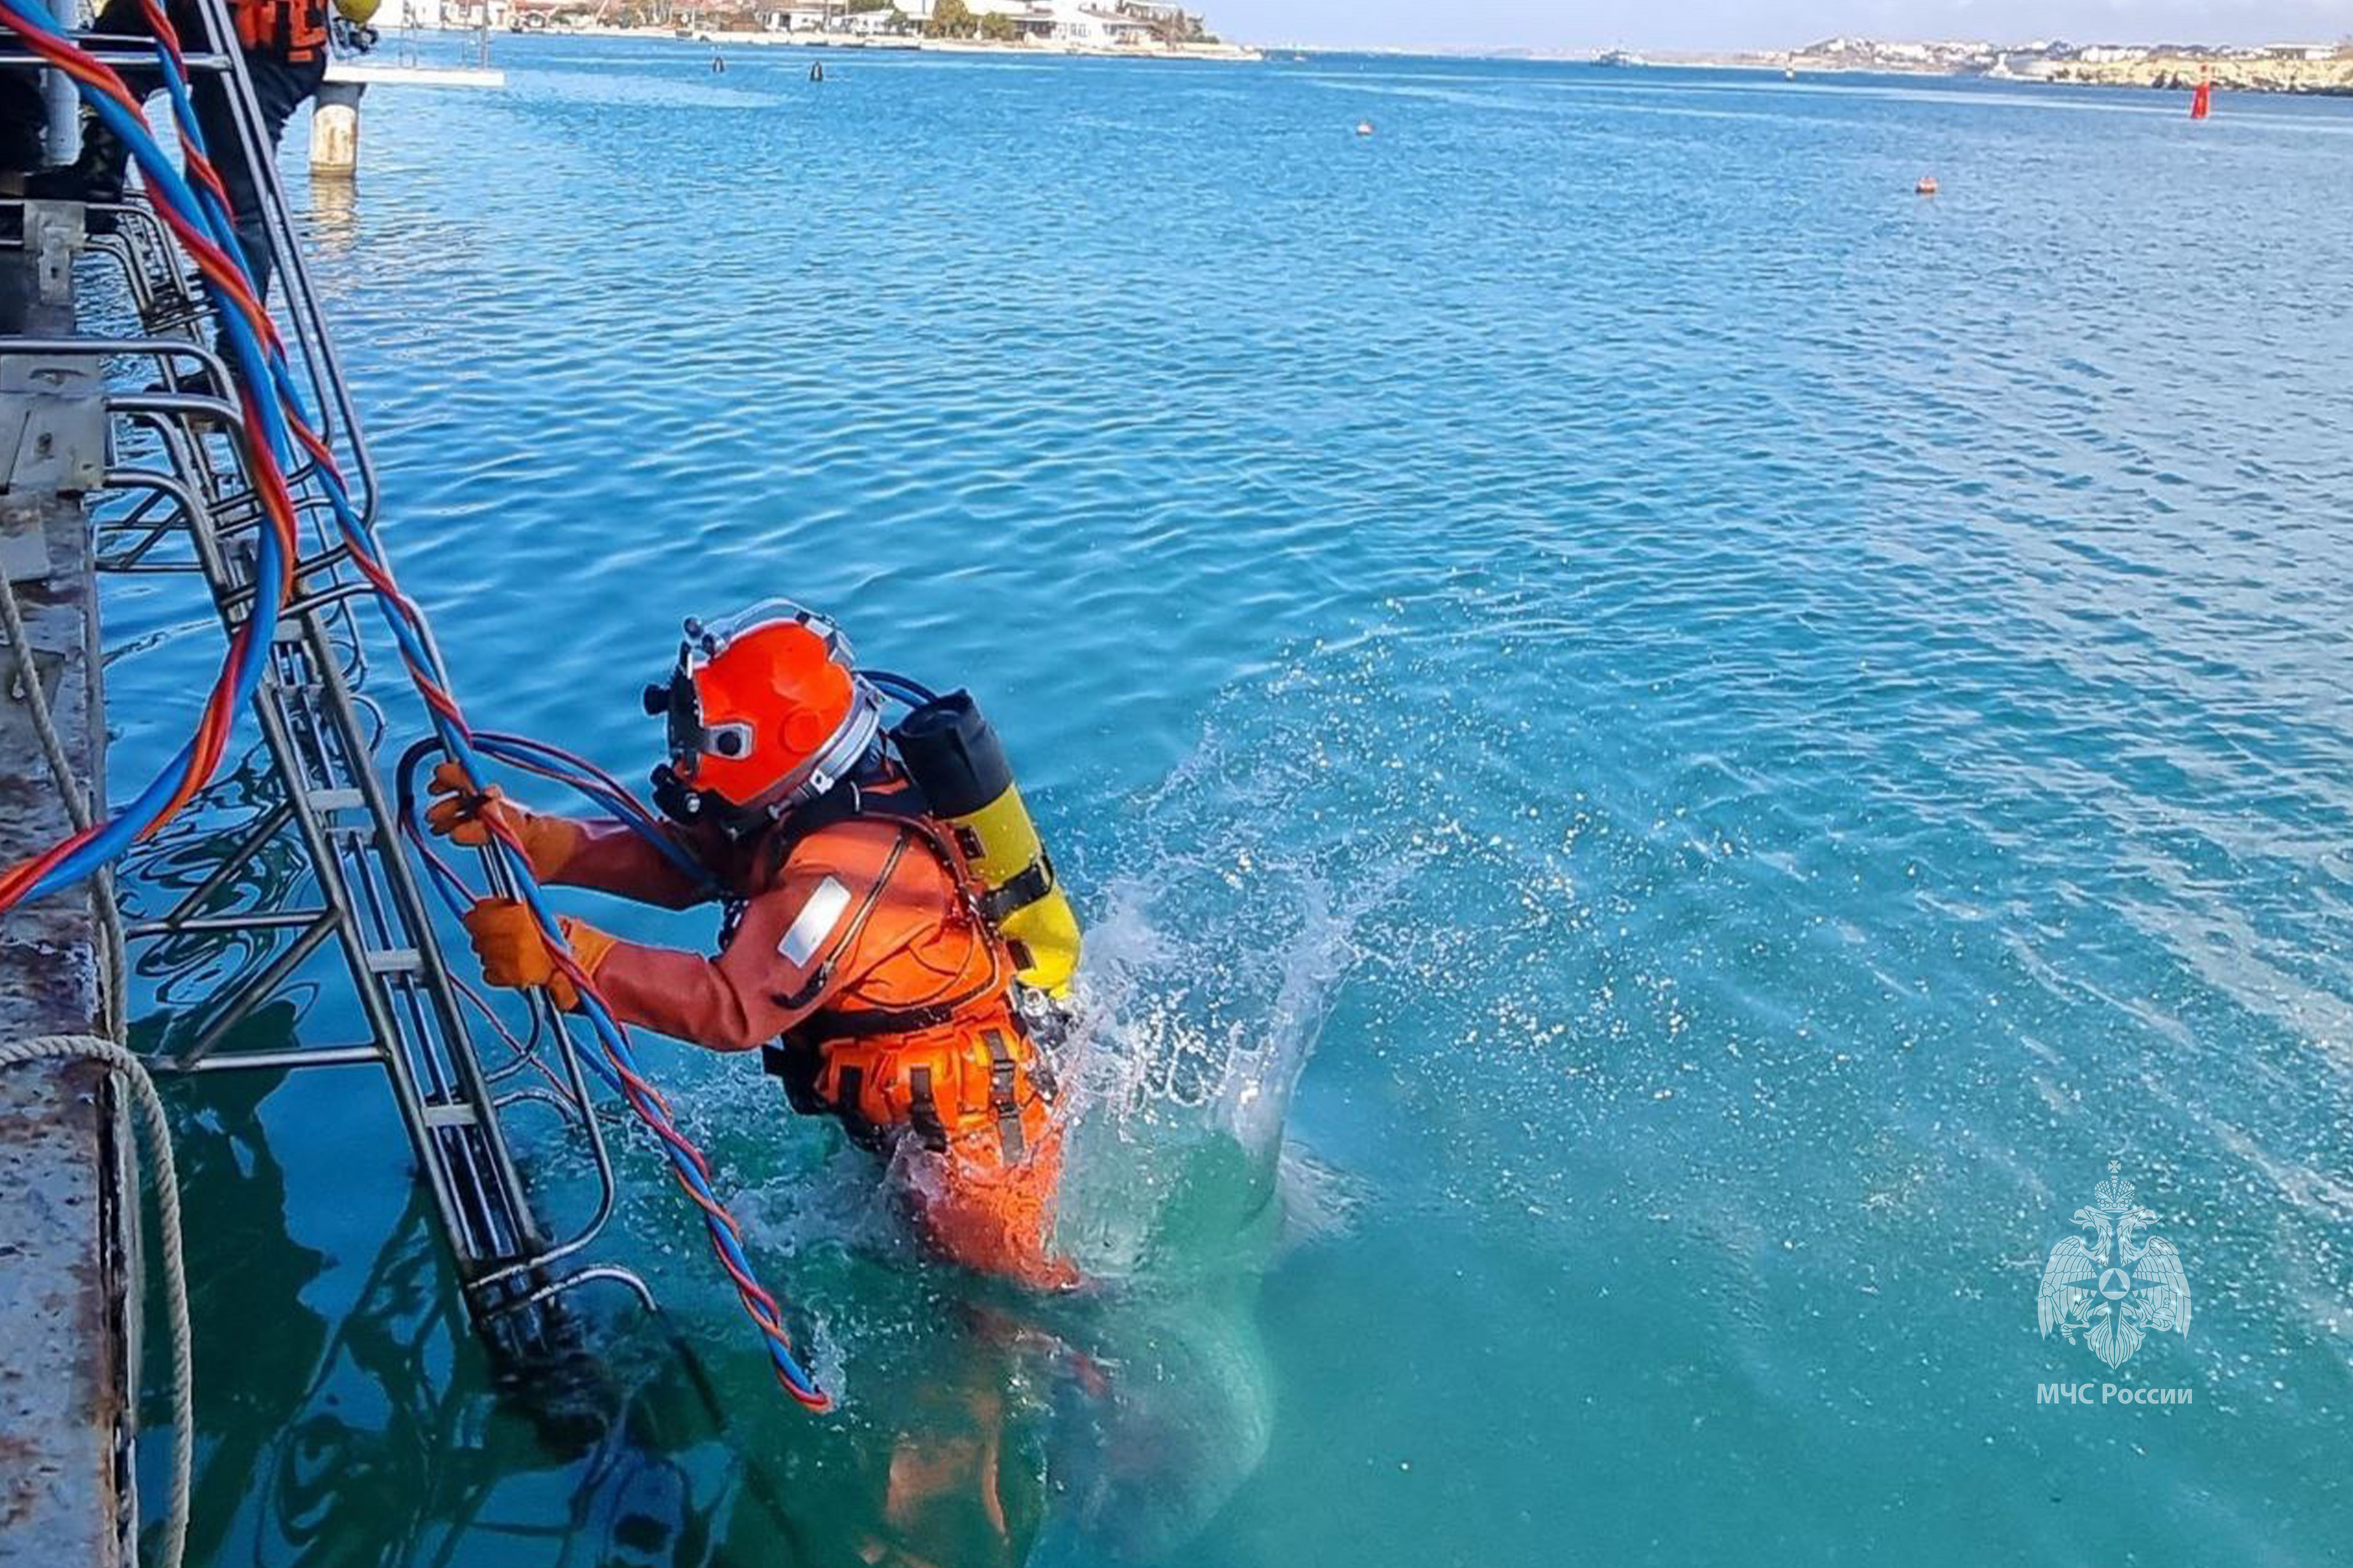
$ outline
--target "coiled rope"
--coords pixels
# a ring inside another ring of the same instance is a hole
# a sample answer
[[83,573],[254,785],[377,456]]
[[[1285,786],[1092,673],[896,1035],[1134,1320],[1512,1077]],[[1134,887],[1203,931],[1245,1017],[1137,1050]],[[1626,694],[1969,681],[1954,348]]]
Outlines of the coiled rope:
[[120,1044],[97,1036],[68,1034],[0,1043],[0,1068],[40,1062],[87,1060],[107,1067],[129,1084],[147,1138],[150,1182],[155,1194],[170,1344],[173,1436],[171,1478],[162,1562],[164,1568],[177,1568],[183,1559],[188,1525],[194,1452],[192,1337],[185,1270],[178,1182],[168,1123],[160,1096],[139,1058]]

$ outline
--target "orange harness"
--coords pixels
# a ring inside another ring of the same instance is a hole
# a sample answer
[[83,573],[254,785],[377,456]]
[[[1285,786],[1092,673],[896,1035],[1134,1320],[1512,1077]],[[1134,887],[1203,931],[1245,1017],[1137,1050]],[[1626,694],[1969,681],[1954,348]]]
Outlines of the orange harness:
[[857,1133],[869,1130],[911,1129],[924,1147],[942,1153],[955,1146],[975,1152],[985,1142],[1003,1164],[1019,1163],[1041,1138],[1050,1114],[1051,1072],[1008,1006],[997,1000],[937,1026],[903,1034],[836,1039],[820,1047],[820,1063],[814,1086],[818,1099]]

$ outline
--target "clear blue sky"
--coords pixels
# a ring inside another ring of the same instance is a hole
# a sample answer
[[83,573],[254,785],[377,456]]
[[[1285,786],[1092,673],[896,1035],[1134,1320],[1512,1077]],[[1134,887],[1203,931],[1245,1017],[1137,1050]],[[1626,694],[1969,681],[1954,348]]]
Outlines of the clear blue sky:
[[2054,36],[2074,41],[2332,42],[2353,35],[2353,0],[1198,0],[1220,32],[1247,40],[1405,47],[1567,49],[1617,47],[1661,49],[1789,47],[1840,33],[1891,38],[1989,38],[2010,42]]

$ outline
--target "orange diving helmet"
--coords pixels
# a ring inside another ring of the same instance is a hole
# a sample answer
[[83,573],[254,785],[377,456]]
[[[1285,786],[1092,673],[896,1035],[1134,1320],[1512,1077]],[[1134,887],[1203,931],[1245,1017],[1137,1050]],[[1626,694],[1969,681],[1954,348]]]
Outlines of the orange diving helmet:
[[672,816],[691,820],[710,810],[723,825],[752,826],[826,792],[859,768],[877,744],[881,727],[880,698],[857,673],[849,642],[832,622],[787,600],[770,600],[716,625],[688,618],[676,665],[667,683],[645,688],[646,711],[667,718],[670,762],[655,774],[656,797]]

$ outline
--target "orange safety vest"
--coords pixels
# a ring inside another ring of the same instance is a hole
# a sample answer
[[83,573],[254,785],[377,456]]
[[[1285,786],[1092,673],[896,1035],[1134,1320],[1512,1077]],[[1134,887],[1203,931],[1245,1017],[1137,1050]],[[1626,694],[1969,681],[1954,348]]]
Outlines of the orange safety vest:
[[234,0],[233,9],[238,43],[247,51],[279,53],[290,62],[307,62],[323,49],[328,40],[329,0]]

